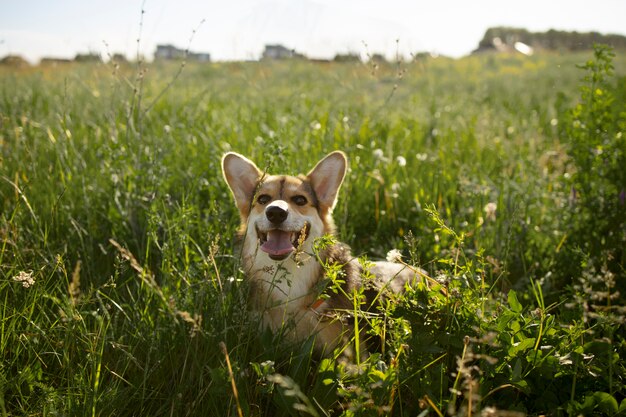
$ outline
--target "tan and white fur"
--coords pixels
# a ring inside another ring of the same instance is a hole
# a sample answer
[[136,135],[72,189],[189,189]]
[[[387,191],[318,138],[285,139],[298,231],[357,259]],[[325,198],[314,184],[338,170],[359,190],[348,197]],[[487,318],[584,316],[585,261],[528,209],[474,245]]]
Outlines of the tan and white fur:
[[[317,238],[335,233],[332,211],[348,167],[346,155],[339,150],[326,155],[306,176],[271,175],[259,169],[252,161],[234,152],[226,153],[222,160],[223,175],[234,197],[241,219],[240,235],[243,240],[241,256],[244,270],[250,281],[250,303],[253,310],[261,314],[261,323],[275,333],[283,332],[291,342],[298,343],[310,337],[315,337],[315,349],[318,354],[327,355],[351,337],[352,333],[347,321],[341,319],[342,313],[352,309],[352,302],[345,296],[365,285],[361,265],[352,256],[348,247],[338,242],[315,254],[313,246]],[[366,290],[367,306],[376,301],[381,290],[402,291],[407,283],[415,279],[416,271],[402,264],[386,262],[374,262],[369,271],[376,279],[368,281]],[[320,298],[320,286],[326,278],[321,262],[341,265],[345,282],[338,293],[329,291],[326,298]]]

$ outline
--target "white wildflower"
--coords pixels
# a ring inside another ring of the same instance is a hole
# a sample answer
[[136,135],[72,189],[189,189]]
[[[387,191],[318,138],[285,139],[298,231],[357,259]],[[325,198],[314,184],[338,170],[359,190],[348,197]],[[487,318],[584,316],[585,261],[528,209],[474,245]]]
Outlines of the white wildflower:
[[311,121],[310,127],[314,130],[320,130],[321,128],[321,123],[318,121],[313,121],[312,123]]
[[396,183],[391,184],[392,198],[397,199],[399,196],[399,192],[401,188],[400,184]]
[[428,155],[425,153],[418,153],[417,155],[416,153],[416,158],[420,161],[426,161],[428,159]]
[[24,288],[28,288],[33,285],[34,285],[35,281],[32,275],[32,271],[27,272],[23,271],[22,270],[19,274],[13,277],[13,280],[17,282],[21,283]]
[[496,220],[496,216],[497,204],[493,202],[489,202],[484,206],[483,211],[485,212],[486,216],[485,216],[487,220],[494,221]]
[[439,284],[444,285],[449,284],[450,280],[449,277],[444,274],[439,274],[434,277],[434,278]]
[[401,156],[397,156],[396,159],[397,162],[399,166],[403,167],[406,166],[407,161],[406,161],[405,157]]
[[387,261],[390,262],[400,263],[402,259],[402,256],[401,252],[397,249],[392,249],[387,253],[386,258]]
[[375,158],[379,160],[383,160],[384,158],[384,153],[382,149],[378,148],[372,152],[372,153],[374,157]]

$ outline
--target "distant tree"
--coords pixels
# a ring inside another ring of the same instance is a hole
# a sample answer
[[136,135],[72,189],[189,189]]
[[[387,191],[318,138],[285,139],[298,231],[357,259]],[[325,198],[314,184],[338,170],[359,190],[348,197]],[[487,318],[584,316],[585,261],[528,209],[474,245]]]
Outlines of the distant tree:
[[120,53],[116,53],[112,55],[111,60],[115,62],[120,64],[125,63],[129,62],[128,61],[125,55]]
[[346,53],[344,54],[336,54],[333,60],[333,61],[338,62],[361,62],[360,56],[358,54],[354,53]]
[[369,58],[369,62],[378,63],[386,63],[387,61],[383,54],[378,53],[373,53]]
[[521,42],[537,49],[568,51],[574,51],[591,50],[595,44],[605,44],[610,46],[615,49],[626,49],[626,37],[612,34],[604,35],[597,32],[589,32],[585,33],[562,31],[551,29],[546,32],[530,32],[525,29],[506,27],[495,27],[487,29],[477,48],[474,52],[481,52],[498,49],[511,50],[516,42]]
[[101,62],[102,60],[99,54],[92,53],[89,53],[85,54],[77,54],[74,59],[75,62]]
[[18,55],[8,55],[0,59],[0,65],[8,66],[16,68],[24,68],[30,66],[30,64],[22,57]]

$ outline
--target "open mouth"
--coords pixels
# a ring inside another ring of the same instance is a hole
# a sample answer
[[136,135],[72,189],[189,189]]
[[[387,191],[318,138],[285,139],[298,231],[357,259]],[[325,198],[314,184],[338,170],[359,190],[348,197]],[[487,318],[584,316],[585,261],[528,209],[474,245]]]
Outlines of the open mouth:
[[295,231],[291,231],[276,229],[265,231],[260,231],[257,227],[257,232],[260,242],[260,249],[268,254],[269,257],[274,260],[284,260],[293,252],[297,250],[308,237],[310,229],[310,224],[306,222],[302,229]]

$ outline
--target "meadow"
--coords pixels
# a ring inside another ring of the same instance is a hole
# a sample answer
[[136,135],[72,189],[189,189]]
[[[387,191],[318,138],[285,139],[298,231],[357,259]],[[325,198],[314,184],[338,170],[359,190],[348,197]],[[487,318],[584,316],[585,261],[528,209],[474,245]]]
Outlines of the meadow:
[[[440,57],[393,63],[326,63],[295,60],[235,63],[72,64],[22,69],[0,68],[0,412],[4,416],[261,416],[626,415],[626,335],[624,331],[626,276],[626,59],[599,47],[594,53],[472,56],[456,60]],[[303,173],[334,148],[346,151],[351,165],[335,211],[339,237],[364,261],[384,258],[390,249],[399,249],[405,262],[424,268],[442,287],[418,286],[383,306],[379,315],[361,317],[383,341],[379,350],[353,365],[313,356],[310,343],[293,347],[259,328],[246,307],[247,282],[240,268],[235,239],[239,216],[220,171],[220,155],[230,150],[244,154],[271,172]]]

